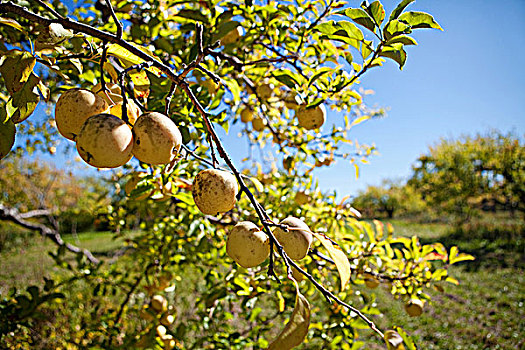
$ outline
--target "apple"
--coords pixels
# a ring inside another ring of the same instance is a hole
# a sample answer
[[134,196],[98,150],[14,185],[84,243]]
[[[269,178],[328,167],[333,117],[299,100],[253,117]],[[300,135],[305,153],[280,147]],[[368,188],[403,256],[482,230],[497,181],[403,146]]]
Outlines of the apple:
[[317,106],[312,108],[306,108],[306,105],[301,105],[296,112],[298,120],[299,126],[304,128],[308,130],[313,130],[317,129],[323,125],[326,119],[326,110],[323,104]]
[[229,172],[215,169],[207,169],[198,173],[194,180],[192,188],[192,193],[195,203],[201,212],[207,215],[215,215],[226,212],[232,209],[236,202],[236,196],[238,192],[238,185],[235,176]]
[[182,136],[178,128],[172,120],[163,114],[156,112],[148,112],[141,115],[137,120],[132,130],[134,135],[133,155],[142,162],[149,164],[157,165],[170,163],[177,155],[182,145]]
[[70,89],[62,94],[57,101],[55,108],[55,119],[57,128],[60,134],[70,140],[75,140],[86,120],[93,115],[104,113],[109,111],[109,106],[103,98],[86,89]]
[[414,317],[420,316],[422,314],[424,305],[422,301],[420,299],[412,298],[405,305],[405,310],[409,316]]
[[310,228],[300,219],[293,217],[288,217],[280,222],[281,225],[288,225],[288,232],[277,226],[273,232],[277,240],[283,247],[287,255],[294,260],[301,260],[307,255],[311,242],[312,244],[313,237]]
[[121,166],[125,164],[132,158],[133,140],[133,135],[129,126],[122,120],[110,114],[103,113],[89,117],[81,128],[76,141],[77,150],[82,159],[92,166],[99,168],[113,168]]
[[237,223],[228,234],[226,245],[226,251],[229,256],[241,266],[247,268],[254,267],[264,262],[270,253],[269,241],[268,236],[253,223],[249,221],[245,221]]

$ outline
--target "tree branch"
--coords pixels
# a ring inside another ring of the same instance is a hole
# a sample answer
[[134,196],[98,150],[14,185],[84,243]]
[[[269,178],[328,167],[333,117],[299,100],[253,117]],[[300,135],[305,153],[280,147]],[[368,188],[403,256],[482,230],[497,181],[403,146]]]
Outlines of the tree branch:
[[39,210],[34,210],[24,213],[19,213],[19,217],[23,219],[31,218],[37,216],[44,216],[51,215],[51,210],[45,209],[37,209]]
[[42,224],[24,220],[30,212],[21,215],[18,210],[14,208],[10,208],[0,203],[0,220],[9,221],[30,230],[40,232],[44,236],[49,237],[57,246],[63,246],[70,251],[77,254],[83,254],[91,263],[96,264],[100,262],[89,250],[80,248],[69,243],[64,242],[58,231]]

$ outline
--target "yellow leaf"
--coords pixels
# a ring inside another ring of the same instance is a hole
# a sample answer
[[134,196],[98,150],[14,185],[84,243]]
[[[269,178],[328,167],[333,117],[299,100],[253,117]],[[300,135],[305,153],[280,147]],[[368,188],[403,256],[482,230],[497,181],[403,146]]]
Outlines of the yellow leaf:
[[310,306],[306,298],[300,293],[298,285],[296,281],[293,281],[296,288],[296,297],[294,310],[287,324],[278,336],[270,345],[267,350],[289,350],[301,344],[306,336],[307,335],[310,322]]
[[351,127],[361,123],[371,118],[369,117],[371,116],[363,116],[361,117],[360,117],[356,119],[352,122],[350,126],[351,126]]
[[450,277],[446,277],[445,281],[456,285],[459,285],[459,281],[458,280],[454,278],[449,276]]
[[377,220],[373,220],[376,230],[376,237],[380,239],[382,236],[383,238],[384,230],[384,225],[381,221]]
[[392,330],[387,330],[384,334],[384,339],[388,350],[405,350],[405,348],[403,344],[403,338],[396,331]]
[[140,98],[146,98],[150,95],[149,94],[150,81],[145,71],[142,71],[138,72],[134,72],[129,74],[130,77],[134,84],[134,91],[135,97]]
[[341,279],[341,290],[345,290],[344,289],[350,278],[351,270],[349,261],[345,253],[338,246],[333,244],[331,240],[325,235],[321,233],[311,232],[323,245],[327,249],[337,268]]
[[279,291],[277,291],[277,294],[279,306],[279,311],[281,314],[284,310],[285,306],[285,302],[284,297],[283,297],[281,292]]
[[104,62],[104,71],[110,75],[113,82],[118,82],[118,73],[115,69],[113,65],[109,62]]
[[37,59],[28,52],[24,52],[17,50],[9,50],[0,60],[0,74],[3,76],[7,91],[12,95],[22,89],[22,88],[31,75]]
[[16,21],[14,20],[13,19],[0,17],[0,24],[7,25],[12,27],[24,33],[26,33],[22,26]]
[[257,191],[260,193],[264,192],[264,185],[257,179],[253,177],[247,177],[254,185]]
[[[134,54],[128,50],[122,47],[117,44],[112,44],[108,46],[107,54],[114,56],[121,60],[125,64],[124,62],[131,63],[128,65],[132,65],[139,64],[145,62],[145,60]],[[160,76],[162,71],[155,67],[150,67],[146,69],[155,75]],[[151,53],[147,51],[147,49],[140,47],[134,46],[138,49],[146,53],[151,56]]]

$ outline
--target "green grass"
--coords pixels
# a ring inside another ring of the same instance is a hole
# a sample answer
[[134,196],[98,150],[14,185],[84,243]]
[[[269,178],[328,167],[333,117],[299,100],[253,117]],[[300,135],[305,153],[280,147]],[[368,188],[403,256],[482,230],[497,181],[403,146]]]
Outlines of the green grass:
[[[4,294],[12,287],[19,289],[24,289],[30,285],[42,285],[44,277],[50,278],[55,274],[59,273],[59,269],[54,265],[54,260],[50,257],[48,252],[56,252],[56,245],[49,240],[33,232],[21,231],[17,231],[15,240],[5,244],[0,252],[0,260],[2,264],[0,271],[0,294]],[[76,235],[63,235],[64,241],[89,250],[96,256],[100,258],[106,258],[110,252],[114,252],[119,248],[124,246],[124,238],[120,238],[114,239],[115,234],[111,232],[87,232]]]
[[[451,268],[451,274],[460,281],[460,286],[446,284],[444,293],[430,290],[433,301],[425,306],[425,312],[421,317],[411,318],[405,313],[402,302],[394,299],[387,291],[381,288],[374,290],[377,297],[376,304],[383,314],[372,318],[381,329],[388,329],[396,325],[413,335],[420,349],[464,350],[469,349],[525,349],[525,279],[523,271],[523,232],[519,224],[498,222],[492,225],[488,219],[482,226],[470,225],[461,230],[440,223],[421,224],[398,221],[392,221],[395,228],[395,235],[409,236],[416,235],[425,243],[439,241],[449,248],[453,245],[476,256],[476,261],[463,263],[459,266]],[[56,269],[47,252],[56,249],[53,244],[33,233],[18,233],[17,239],[8,244],[4,244],[0,254],[2,265],[0,272],[0,294],[12,286],[22,289],[32,284],[41,285],[43,276],[50,277],[54,274],[63,273]],[[102,259],[107,259],[125,243],[123,238],[113,239],[114,234],[109,232],[88,232],[77,235],[63,237],[69,242],[90,250]],[[384,349],[384,345],[377,342],[377,338],[364,331],[361,340],[367,339],[365,349]],[[181,307],[180,314],[191,309],[191,295],[179,294],[175,304]],[[186,276],[180,276],[190,284],[197,283],[194,273],[188,270]]]
[[433,301],[425,306],[425,312],[421,317],[411,318],[404,311],[402,303],[393,299],[387,291],[378,289],[376,293],[378,306],[384,316],[373,319],[383,330],[398,325],[413,336],[421,349],[506,349],[510,350],[525,349],[525,276],[523,272],[523,232],[508,230],[509,234],[504,234],[500,229],[491,240],[487,237],[495,233],[474,226],[474,230],[459,230],[443,224],[418,224],[394,221],[395,234],[406,236],[418,235],[425,243],[439,241],[449,247],[456,244],[462,251],[466,251],[476,256],[476,261],[464,263],[460,266],[451,268],[450,273],[460,281],[459,287],[448,283],[443,293],[433,290],[429,291]]
[[455,268],[450,272],[460,280],[460,286],[446,286],[444,294],[436,291],[431,292],[433,302],[425,306],[424,314],[420,317],[412,318],[405,313],[401,302],[394,300],[385,290],[377,290],[377,303],[384,316],[375,320],[382,329],[390,328],[394,325],[400,326],[414,337],[421,349],[470,349],[474,350],[485,349],[523,349],[523,336],[525,332],[525,313],[523,308],[525,300],[525,279],[523,274],[513,269],[486,271],[468,272],[461,268]]

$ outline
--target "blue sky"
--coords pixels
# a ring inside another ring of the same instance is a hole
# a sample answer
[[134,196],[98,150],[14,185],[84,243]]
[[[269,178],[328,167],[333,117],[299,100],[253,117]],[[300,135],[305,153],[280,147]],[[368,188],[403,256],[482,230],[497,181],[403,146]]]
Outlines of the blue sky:
[[[465,134],[471,135],[494,128],[505,132],[513,130],[521,136],[525,135],[525,71],[524,67],[525,27],[525,1],[521,0],[440,0],[418,0],[408,8],[431,13],[443,28],[443,32],[435,30],[417,30],[414,36],[420,45],[407,48],[408,60],[402,72],[394,62],[388,62],[382,67],[368,72],[361,80],[361,86],[375,90],[375,94],[367,99],[368,104],[389,107],[388,117],[382,119],[369,121],[352,129],[351,138],[367,143],[375,143],[381,155],[371,158],[371,164],[361,166],[360,178],[356,180],[351,165],[340,163],[334,167],[317,171],[322,189],[336,189],[339,196],[355,194],[369,184],[377,185],[385,178],[405,178],[410,175],[411,166],[419,155],[425,152],[442,137],[458,137]],[[383,1],[388,13],[395,7],[395,1]]]

